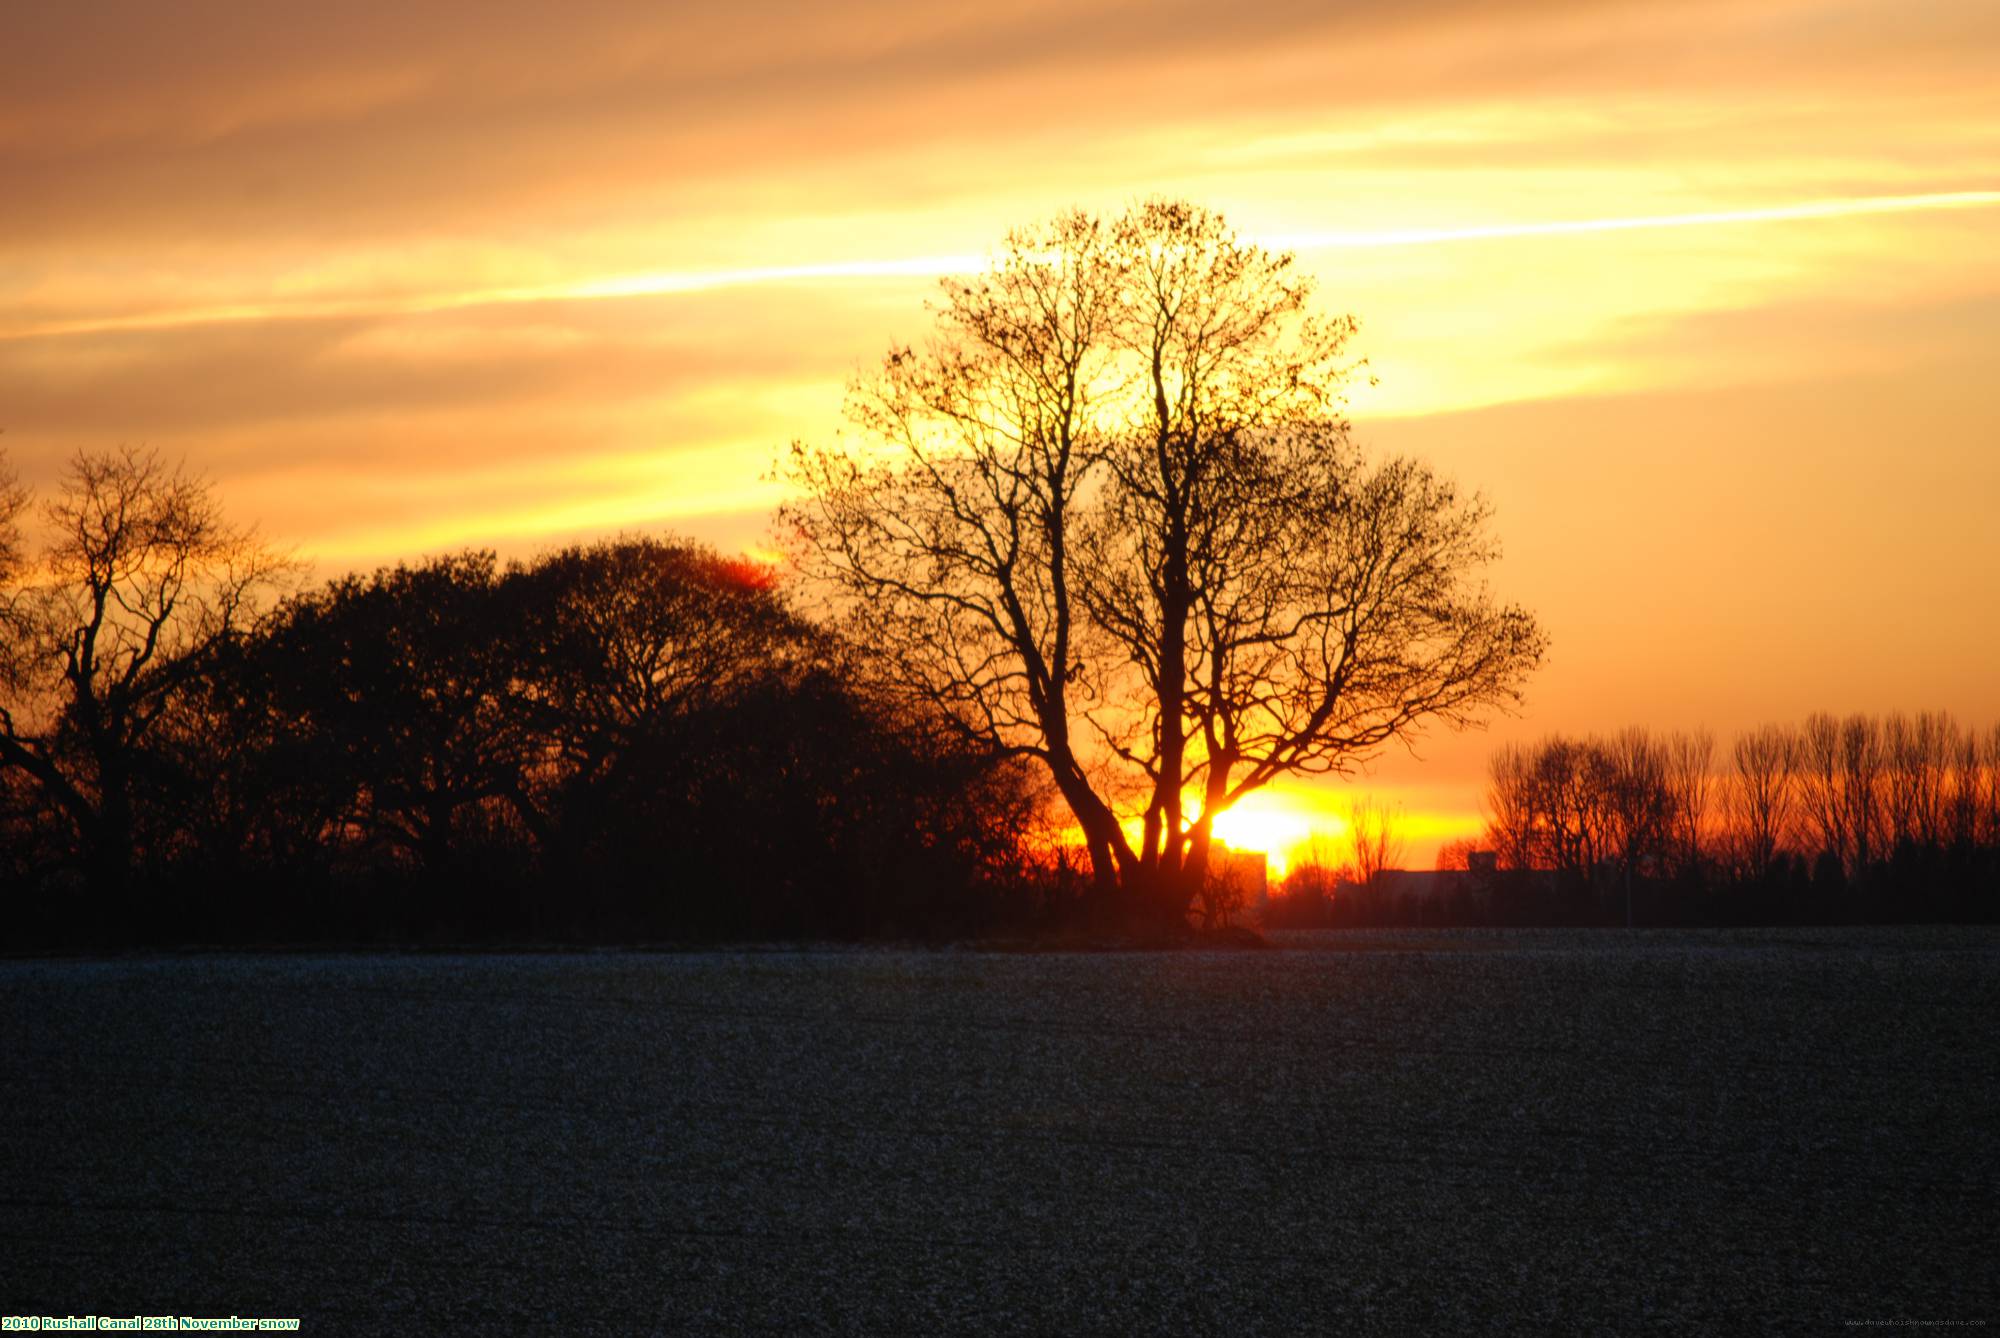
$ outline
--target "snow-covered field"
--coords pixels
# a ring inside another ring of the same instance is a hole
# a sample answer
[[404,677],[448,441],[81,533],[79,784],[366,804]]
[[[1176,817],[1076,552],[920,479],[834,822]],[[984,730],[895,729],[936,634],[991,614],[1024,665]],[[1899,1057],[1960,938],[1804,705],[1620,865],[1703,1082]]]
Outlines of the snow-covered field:
[[1504,1319],[1564,1331],[1653,1320],[1748,1332],[1841,1330],[1844,1320],[2000,1320],[1994,1260],[2000,1257],[2000,931],[1922,928],[1732,932],[1451,931],[1299,934],[1271,952],[1064,954],[857,950],[487,956],[206,957],[0,962],[0,1313],[299,1316],[302,1332],[681,1332],[1460,1332]]

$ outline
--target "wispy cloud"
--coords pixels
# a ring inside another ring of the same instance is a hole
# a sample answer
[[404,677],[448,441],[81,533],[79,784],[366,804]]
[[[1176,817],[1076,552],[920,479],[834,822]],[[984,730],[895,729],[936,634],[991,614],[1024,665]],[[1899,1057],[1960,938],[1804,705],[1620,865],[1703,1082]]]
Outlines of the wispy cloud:
[[2000,206],[2000,190],[1966,191],[1828,199],[1759,207],[1664,214],[1543,221],[1520,221],[1437,228],[1417,228],[1359,233],[1301,233],[1270,238],[1271,244],[1303,250],[1400,247],[1498,239],[1795,221],[1941,210],[1979,209]]
[[[986,261],[980,254],[962,253],[694,270],[654,270],[529,285],[476,288],[383,299],[365,298],[248,303],[152,312],[118,317],[0,327],[0,339],[24,339],[243,322],[421,315],[486,306],[627,299],[834,280],[954,274],[976,270]],[[1403,248],[1501,239],[1802,221],[1874,215],[2000,207],[2000,190],[1965,191],[1826,199],[1749,208],[1565,220],[1523,220],[1444,227],[1415,227],[1364,232],[1307,232],[1264,238],[1269,245],[1302,250]]]
[[237,304],[144,313],[130,316],[0,328],[0,340],[148,330],[227,323],[424,315],[477,307],[668,296],[736,288],[848,278],[875,278],[952,273],[977,268],[984,258],[974,255],[938,255],[683,271],[650,271],[580,279],[566,282],[467,289],[385,299],[362,298]]

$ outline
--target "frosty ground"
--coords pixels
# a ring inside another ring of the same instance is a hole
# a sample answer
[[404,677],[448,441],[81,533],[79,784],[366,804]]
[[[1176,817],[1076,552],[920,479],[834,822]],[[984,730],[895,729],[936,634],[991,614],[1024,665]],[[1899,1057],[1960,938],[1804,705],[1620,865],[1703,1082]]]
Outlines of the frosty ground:
[[1056,953],[852,949],[445,956],[204,956],[0,962],[1,1312],[298,1316],[308,1334],[458,1324],[489,1332],[1246,1332],[1459,1330],[1501,1322],[1566,1330],[1647,1321],[1822,1333],[1854,1320],[1997,1320],[2000,931],[1912,928],[1727,932],[1455,931],[1301,934],[1266,952]]

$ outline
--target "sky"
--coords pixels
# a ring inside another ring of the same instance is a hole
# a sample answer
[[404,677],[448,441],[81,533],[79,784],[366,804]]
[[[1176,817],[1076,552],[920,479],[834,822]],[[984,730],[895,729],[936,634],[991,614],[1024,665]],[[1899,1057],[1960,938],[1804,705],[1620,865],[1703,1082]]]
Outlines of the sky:
[[1075,205],[1107,212],[1161,194],[1217,208],[1250,240],[1295,248],[1327,311],[1357,314],[1374,381],[1352,397],[1357,438],[1377,451],[1415,453],[1491,499],[1506,552],[1492,583],[1542,617],[1553,648],[1520,713],[1474,735],[1432,735],[1342,783],[1285,788],[1235,820],[1241,844],[1289,845],[1363,792],[1401,809],[1413,866],[1477,824],[1484,758],[1502,741],[1641,724],[1730,730],[1809,712],[1941,708],[1980,725],[2000,717],[2000,79],[2000,8],[1989,1],[1566,3],[1562,0],[914,5],[853,1],[660,5],[649,0],[357,0],[338,6],[79,0],[7,8],[0,32],[0,445],[27,483],[46,485],[74,451],[150,444],[208,474],[229,511],[328,574],[471,545],[522,555],[574,537],[664,529],[742,551],[768,541],[778,449],[837,431],[844,384],[896,341],[920,340],[938,275],[978,269],[1005,231]]

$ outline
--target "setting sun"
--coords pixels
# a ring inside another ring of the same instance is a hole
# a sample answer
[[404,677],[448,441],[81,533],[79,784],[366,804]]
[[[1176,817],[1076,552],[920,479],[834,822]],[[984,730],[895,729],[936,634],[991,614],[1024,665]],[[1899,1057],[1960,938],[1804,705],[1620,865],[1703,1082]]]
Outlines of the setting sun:
[[1346,829],[1346,822],[1313,792],[1279,792],[1266,790],[1251,795],[1217,817],[1214,826],[1214,837],[1234,850],[1265,853],[1271,878],[1280,879],[1315,838],[1330,843],[1338,840]]

